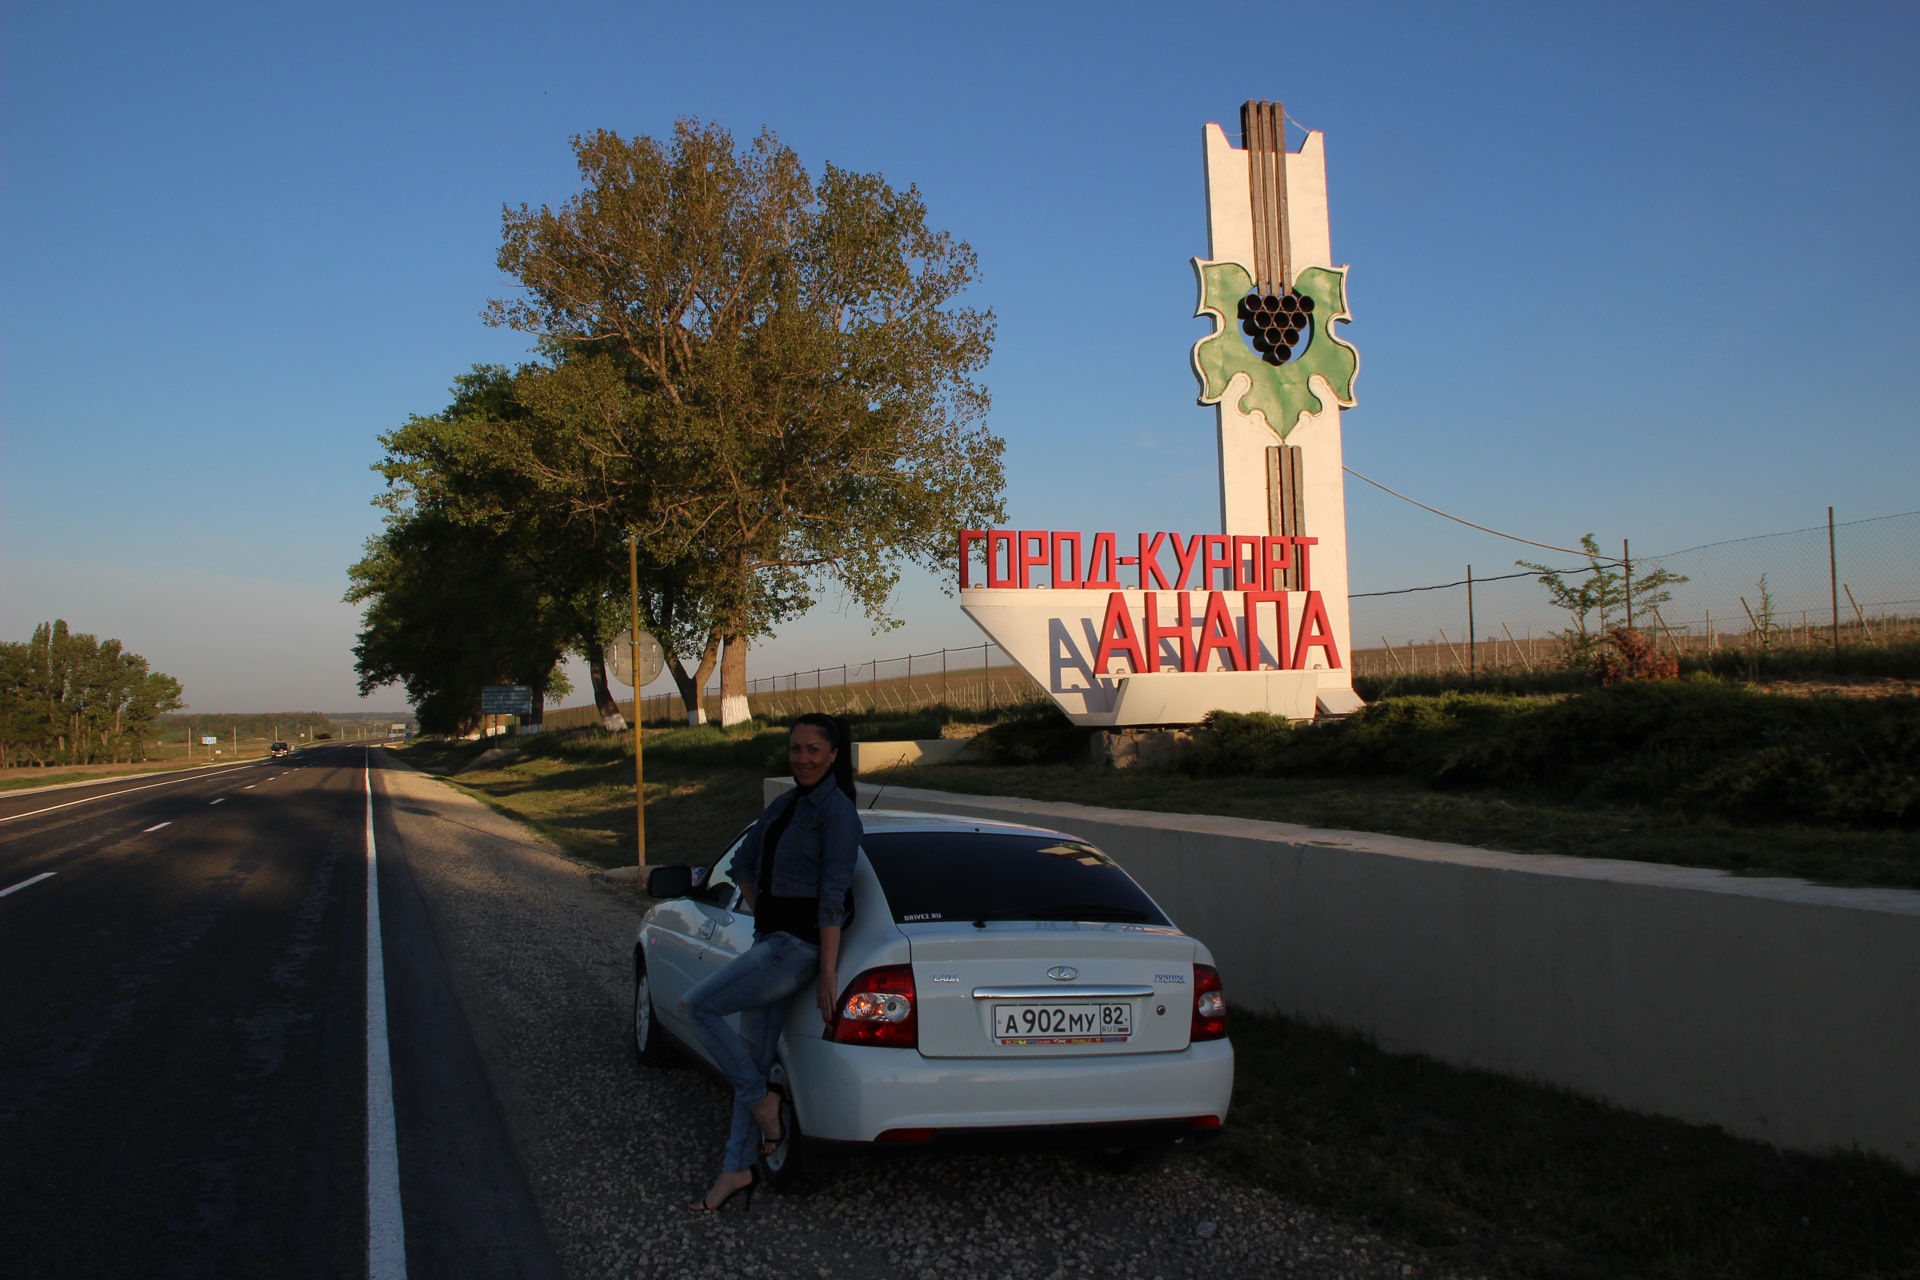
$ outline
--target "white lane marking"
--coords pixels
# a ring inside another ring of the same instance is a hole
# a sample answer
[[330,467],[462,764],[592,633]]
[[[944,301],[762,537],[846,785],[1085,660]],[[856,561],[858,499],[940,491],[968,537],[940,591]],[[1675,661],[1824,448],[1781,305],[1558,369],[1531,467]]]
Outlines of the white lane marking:
[[149,789],[203,779],[215,773],[223,773],[235,768],[255,767],[251,762],[219,768],[208,773],[197,772],[186,777],[84,798],[37,810],[0,817],[0,823],[11,821],[98,800],[118,797]]
[[143,833],[151,833],[172,824],[170,819],[158,823],[143,830]]
[[225,797],[220,797],[209,801],[209,805],[216,805],[224,801]]
[[249,784],[243,789],[253,789],[256,784]]
[[366,1063],[368,1280],[406,1280],[405,1236],[402,1214],[381,937],[373,799],[369,750],[362,770],[367,797],[365,835],[367,891],[366,930]]
[[58,873],[48,872],[40,874],[0,891],[0,898],[49,878]]

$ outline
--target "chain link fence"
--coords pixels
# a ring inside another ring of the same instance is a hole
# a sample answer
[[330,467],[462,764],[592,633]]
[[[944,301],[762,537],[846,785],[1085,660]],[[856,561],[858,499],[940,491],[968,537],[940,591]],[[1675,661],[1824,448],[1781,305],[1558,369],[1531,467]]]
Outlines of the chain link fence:
[[[1802,647],[1895,643],[1920,639],[1920,511],[1714,543],[1646,556],[1625,546],[1599,569],[1642,579],[1661,568],[1687,580],[1670,585],[1671,599],[1651,610],[1637,610],[1631,623],[1677,654],[1708,654],[1729,646]],[[1557,634],[1572,625],[1533,571],[1503,565],[1490,574],[1467,568],[1456,582],[1352,595],[1352,668],[1357,676],[1528,672],[1561,665],[1565,654]],[[1575,587],[1594,571],[1590,566],[1545,554],[1539,560]],[[1617,612],[1606,625],[1629,621]]]

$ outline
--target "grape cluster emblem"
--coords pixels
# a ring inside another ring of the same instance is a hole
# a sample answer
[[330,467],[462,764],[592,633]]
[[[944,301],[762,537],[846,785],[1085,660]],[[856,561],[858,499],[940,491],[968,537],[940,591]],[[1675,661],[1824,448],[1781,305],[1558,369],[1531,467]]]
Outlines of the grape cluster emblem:
[[[1201,295],[1196,315],[1214,317],[1214,331],[1194,345],[1191,362],[1201,385],[1200,404],[1218,404],[1232,393],[1237,410],[1262,421],[1283,441],[1307,418],[1326,409],[1328,399],[1341,407],[1353,407],[1358,351],[1335,335],[1334,324],[1349,320],[1345,299],[1346,268],[1309,267],[1300,272],[1290,289],[1273,293],[1257,290],[1250,271],[1238,262],[1193,260]],[[1238,333],[1228,315],[1238,319]]]
[[1254,350],[1269,364],[1280,365],[1289,362],[1304,333],[1309,336],[1315,303],[1313,299],[1290,290],[1277,295],[1256,290],[1240,298],[1238,313],[1242,328]]

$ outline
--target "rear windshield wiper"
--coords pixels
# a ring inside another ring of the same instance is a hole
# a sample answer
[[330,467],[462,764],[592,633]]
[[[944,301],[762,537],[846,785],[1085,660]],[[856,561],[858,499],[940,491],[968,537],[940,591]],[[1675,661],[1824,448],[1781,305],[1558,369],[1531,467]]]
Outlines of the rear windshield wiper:
[[979,929],[989,920],[1069,920],[1099,922],[1147,922],[1156,919],[1152,914],[1134,908],[1108,903],[1084,902],[1051,905],[1043,907],[1010,909],[979,914],[972,923]]

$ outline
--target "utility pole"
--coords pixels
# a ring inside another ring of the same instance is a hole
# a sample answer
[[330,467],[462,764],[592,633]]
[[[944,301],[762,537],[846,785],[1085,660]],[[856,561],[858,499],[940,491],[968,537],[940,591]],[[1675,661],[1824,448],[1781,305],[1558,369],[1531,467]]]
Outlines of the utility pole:
[[630,533],[630,602],[631,606],[630,669],[634,691],[632,735],[635,766],[637,865],[644,870],[647,864],[644,807],[644,779],[641,719],[641,701],[640,616],[638,604],[637,557],[637,534]]

